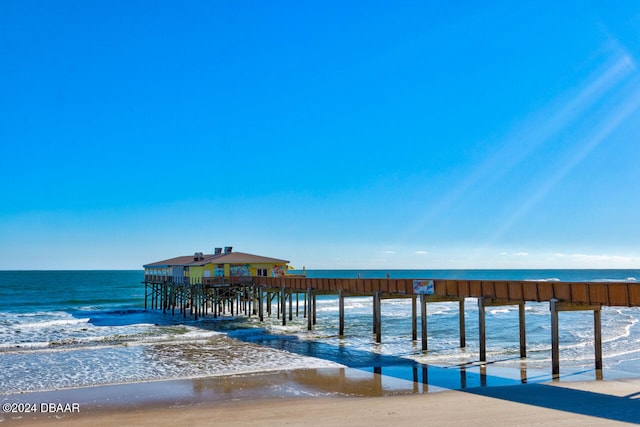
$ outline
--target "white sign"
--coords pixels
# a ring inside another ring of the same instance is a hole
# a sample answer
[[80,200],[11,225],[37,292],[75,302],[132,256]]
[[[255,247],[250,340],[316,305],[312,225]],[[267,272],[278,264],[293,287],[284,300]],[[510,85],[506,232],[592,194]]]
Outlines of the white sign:
[[414,280],[413,283],[413,289],[415,294],[427,294],[429,295],[434,294],[434,284],[433,280]]

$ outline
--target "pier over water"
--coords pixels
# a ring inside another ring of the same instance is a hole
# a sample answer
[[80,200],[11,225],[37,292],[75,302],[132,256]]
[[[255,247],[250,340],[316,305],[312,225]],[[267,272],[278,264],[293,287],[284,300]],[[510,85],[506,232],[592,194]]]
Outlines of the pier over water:
[[344,299],[350,297],[369,297],[373,298],[372,329],[376,342],[382,342],[383,319],[380,311],[383,299],[406,298],[412,299],[412,338],[418,340],[418,323],[420,323],[422,350],[428,350],[427,324],[427,305],[432,302],[451,302],[459,305],[460,347],[466,347],[465,315],[464,308],[467,297],[477,299],[479,334],[479,360],[486,363],[486,336],[485,307],[514,305],[519,307],[520,358],[526,357],[525,303],[530,302],[548,302],[550,311],[552,376],[559,378],[559,312],[584,310],[593,312],[595,369],[597,377],[602,379],[602,354],[601,309],[606,306],[640,307],[640,284],[625,282],[584,282],[426,279],[310,278],[299,276],[269,277],[225,277],[203,278],[197,281],[177,280],[173,277],[145,275],[145,307],[155,308],[197,317],[211,315],[215,317],[228,313],[232,314],[257,315],[262,321],[266,315],[276,314],[283,324],[292,319],[295,304],[296,317],[301,313],[307,318],[307,328],[311,331],[316,322],[315,295],[337,295],[339,307],[339,335],[344,336],[345,312]]

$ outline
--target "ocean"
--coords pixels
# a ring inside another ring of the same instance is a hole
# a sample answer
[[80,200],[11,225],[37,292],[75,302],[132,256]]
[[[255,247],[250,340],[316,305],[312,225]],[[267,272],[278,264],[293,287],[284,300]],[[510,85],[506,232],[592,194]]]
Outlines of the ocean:
[[[527,359],[519,358],[518,306],[487,308],[487,364],[479,364],[477,303],[475,299],[467,299],[465,306],[466,324],[466,348],[459,348],[458,303],[429,303],[428,308],[428,351],[422,352],[419,341],[412,341],[410,299],[384,300],[382,304],[382,344],[376,344],[372,334],[372,298],[347,298],[345,304],[346,320],[345,337],[338,337],[338,299],[332,296],[319,296],[317,302],[317,325],[309,332],[302,308],[299,315],[283,326],[275,314],[261,322],[256,316],[186,318],[144,308],[143,271],[0,271],[0,395],[152,381],[242,376],[262,372],[349,369],[350,375],[381,374],[381,393],[428,391],[529,382],[549,381],[551,377],[551,356],[550,319],[548,303],[526,303]],[[597,281],[636,281],[640,276],[640,270],[306,270],[307,277],[378,278],[389,273],[391,278]],[[603,374],[605,378],[637,378],[640,374],[640,308],[608,307],[602,311],[603,353]],[[591,312],[562,312],[560,316],[560,350],[561,380],[596,379],[593,357],[593,316]],[[351,393],[347,391],[308,388],[307,394]]]

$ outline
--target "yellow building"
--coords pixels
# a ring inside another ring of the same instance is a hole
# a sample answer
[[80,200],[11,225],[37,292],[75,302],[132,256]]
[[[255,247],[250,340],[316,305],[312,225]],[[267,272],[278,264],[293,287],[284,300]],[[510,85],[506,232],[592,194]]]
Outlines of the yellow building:
[[144,265],[146,281],[164,281],[176,283],[194,284],[201,283],[209,278],[218,277],[226,277],[233,280],[241,277],[264,276],[282,276],[286,274],[289,261],[280,259],[266,257],[239,252],[233,252],[231,247],[215,248],[214,254],[204,254],[198,251],[192,256],[182,256],[155,262]]

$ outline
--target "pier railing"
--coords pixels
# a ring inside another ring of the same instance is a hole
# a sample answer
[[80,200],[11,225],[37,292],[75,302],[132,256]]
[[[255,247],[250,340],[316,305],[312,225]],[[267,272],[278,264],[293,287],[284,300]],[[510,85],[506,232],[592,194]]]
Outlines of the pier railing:
[[[611,306],[640,306],[640,284],[629,282],[566,282],[546,281],[542,282],[526,281],[443,280],[434,279],[434,295],[443,297],[482,298],[519,302],[526,301],[542,302],[554,300],[579,304]],[[351,279],[329,278],[290,278],[286,277],[253,277],[254,285],[275,288],[283,288],[304,291],[311,289],[317,292],[359,294],[368,295],[376,293],[406,295],[414,294],[413,284],[415,279]]]
[[186,276],[182,277],[165,276],[159,275],[145,275],[145,283],[164,285],[162,284],[191,285],[203,285],[207,286],[224,285],[236,285],[251,286],[256,282],[253,277],[245,276],[231,276],[199,277],[191,277]]
[[[542,302],[554,300],[576,304],[631,307],[640,306],[640,283],[626,282],[571,282],[549,281],[496,281],[474,280],[454,280],[434,279],[434,295],[444,297],[479,298],[487,298],[506,301],[523,301]],[[327,278],[285,277],[212,277],[198,278],[197,283],[192,283],[187,276],[181,282],[170,276],[145,275],[145,282],[164,284],[187,284],[220,285],[235,284],[261,286],[269,288],[286,288],[292,290],[306,291],[310,289],[316,292],[331,293],[342,292],[355,295],[371,295],[377,292],[394,295],[410,295],[415,294],[413,286],[414,279]]]

